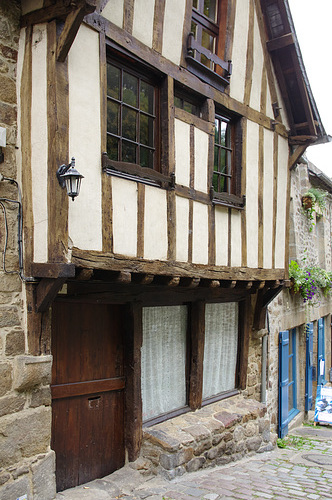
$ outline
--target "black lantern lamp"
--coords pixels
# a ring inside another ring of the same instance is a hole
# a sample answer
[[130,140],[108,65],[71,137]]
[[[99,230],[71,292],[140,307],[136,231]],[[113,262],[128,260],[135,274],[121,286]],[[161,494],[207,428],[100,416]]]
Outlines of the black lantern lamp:
[[75,167],[75,158],[73,157],[70,164],[66,165],[64,164],[59,167],[57,171],[57,178],[59,183],[62,188],[66,187],[67,192],[68,196],[72,198],[73,201],[80,191],[81,179],[85,177],[77,171]]

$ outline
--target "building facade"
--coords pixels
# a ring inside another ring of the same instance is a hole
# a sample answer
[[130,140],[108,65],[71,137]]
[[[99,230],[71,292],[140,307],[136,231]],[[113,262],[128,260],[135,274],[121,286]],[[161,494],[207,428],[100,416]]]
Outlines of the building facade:
[[[266,329],[266,307],[288,282],[291,170],[309,144],[326,138],[304,69],[287,1],[126,0],[116,1],[19,0],[1,3],[1,124],[6,133],[0,183],[1,229],[4,263],[1,275],[0,315],[1,333],[0,438],[1,476],[0,498],[54,499],[55,492],[107,474],[137,459],[169,477],[215,463],[221,463],[274,446],[266,406],[261,403],[263,334]],[[83,177],[79,196],[72,202],[58,180],[75,165]]]
[[[267,399],[270,407],[269,412],[273,416],[273,423],[278,426],[278,434],[283,437],[289,427],[308,417],[308,412],[314,409],[317,386],[330,385],[331,353],[331,318],[332,304],[330,295],[324,296],[323,292],[306,301],[299,293],[294,294],[292,287],[284,290],[269,306],[270,334],[268,344]],[[295,167],[291,174],[290,237],[290,262],[295,261],[303,268],[320,268],[331,273],[331,180],[311,163],[304,160]],[[303,207],[303,195],[311,188],[317,189],[324,193],[325,208],[321,209],[317,205],[311,220]],[[288,380],[286,384],[282,384],[281,367],[283,356],[287,370]],[[281,386],[285,386],[284,409],[282,405]],[[286,346],[282,347],[282,335],[286,335]],[[280,415],[284,411],[284,418]]]

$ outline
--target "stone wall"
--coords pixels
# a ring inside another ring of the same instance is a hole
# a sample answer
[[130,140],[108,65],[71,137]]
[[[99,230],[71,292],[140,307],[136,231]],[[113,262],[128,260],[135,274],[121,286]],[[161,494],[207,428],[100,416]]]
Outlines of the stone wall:
[[135,463],[131,464],[142,472],[152,472],[160,474],[168,479],[172,479],[187,472],[192,472],[213,465],[222,465],[239,459],[243,457],[272,450],[275,443],[275,437],[270,434],[270,420],[266,414],[266,406],[256,401],[244,398],[241,394],[206,406],[194,412],[189,412],[156,425],[144,429],[143,441],[141,456]]
[[[297,408],[302,414],[302,418],[305,418],[305,379],[306,357],[306,344],[305,323],[313,321],[314,325],[314,365],[317,365],[317,319],[326,317],[325,346],[325,375],[328,380],[328,371],[332,364],[331,355],[331,335],[330,331],[332,304],[332,298],[323,298],[314,307],[305,305],[302,298],[298,295],[292,295],[291,290],[285,289],[278,296],[268,307],[269,319],[269,332],[267,372],[267,399],[268,413],[271,417],[272,430],[276,432],[278,423],[278,387],[279,365],[279,332],[283,330],[289,330],[297,327]],[[331,194],[327,198],[327,206],[322,217],[314,220],[315,224],[310,232],[311,224],[308,220],[302,208],[301,198],[310,186],[310,181],[307,164],[301,164],[295,168],[291,175],[290,235],[290,260],[295,260],[301,265],[316,265],[331,271]],[[315,398],[316,383],[313,383],[313,397]],[[324,252],[320,252],[323,247]]]
[[[51,365],[51,356],[36,357],[28,355],[24,308],[25,304],[25,288],[17,273],[5,273],[1,261],[0,280],[0,500],[15,499],[25,495],[30,500],[52,500],[55,496],[54,470],[55,466],[54,454],[50,449],[51,409],[50,387]],[[19,37],[20,2],[13,0],[1,0],[0,5],[0,126],[6,128],[7,136],[7,146],[3,148],[4,162],[0,164],[0,172],[6,177],[17,180],[16,146],[17,142],[16,67]],[[0,238],[1,258],[6,241],[4,208],[8,225],[8,236],[6,256],[6,271],[18,271],[17,212],[17,205],[3,201],[0,207]],[[16,186],[6,181],[0,183],[0,198],[18,199]]]

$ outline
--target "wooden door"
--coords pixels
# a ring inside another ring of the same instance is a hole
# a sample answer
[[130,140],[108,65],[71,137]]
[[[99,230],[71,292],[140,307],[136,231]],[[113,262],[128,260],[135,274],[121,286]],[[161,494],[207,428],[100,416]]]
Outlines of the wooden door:
[[53,359],[52,382],[52,446],[56,454],[56,470],[57,490],[60,491],[109,474],[124,465],[124,387],[122,313],[121,306],[98,304],[59,302],[54,302],[52,322],[52,349]]

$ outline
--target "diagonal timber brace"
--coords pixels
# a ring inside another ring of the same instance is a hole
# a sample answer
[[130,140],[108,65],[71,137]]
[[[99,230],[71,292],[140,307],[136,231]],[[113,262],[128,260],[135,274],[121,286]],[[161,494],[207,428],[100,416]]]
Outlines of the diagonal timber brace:
[[56,57],[59,62],[64,62],[67,56],[71,46],[74,40],[85,15],[92,13],[96,8],[88,2],[82,2],[79,6],[69,13],[66,19],[64,26],[57,43],[57,52]]
[[36,24],[49,22],[55,19],[65,19],[65,23],[62,31],[59,37],[57,45],[57,52],[56,57],[59,62],[64,62],[66,58],[80,26],[85,16],[94,12],[96,8],[96,0],[58,0],[53,4],[30,12],[22,16],[21,21],[21,27],[30,26]]
[[37,313],[44,312],[47,310],[54,300],[59,291],[67,279],[65,276],[60,278],[43,278],[37,286],[35,293],[35,310]]

